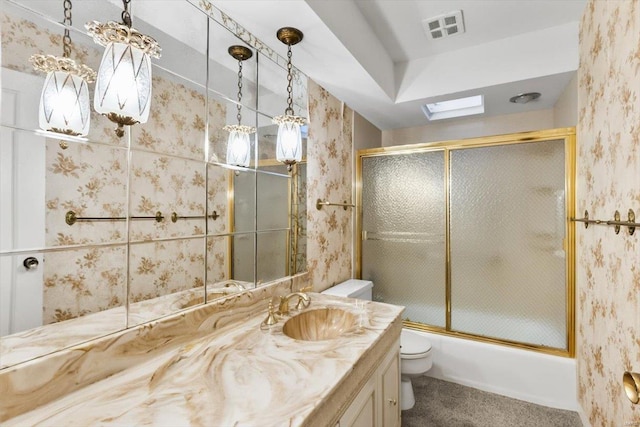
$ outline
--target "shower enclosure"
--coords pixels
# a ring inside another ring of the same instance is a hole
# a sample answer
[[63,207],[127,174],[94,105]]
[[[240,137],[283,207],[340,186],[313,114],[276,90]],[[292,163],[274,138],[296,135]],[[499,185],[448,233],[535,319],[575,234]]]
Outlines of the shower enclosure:
[[573,225],[569,221],[574,209],[575,129],[569,128],[448,142],[365,150],[358,152],[357,189],[358,206],[357,225],[360,237],[357,241],[358,277],[374,281],[374,300],[406,306],[404,323],[417,328],[570,356],[573,352],[573,246]]

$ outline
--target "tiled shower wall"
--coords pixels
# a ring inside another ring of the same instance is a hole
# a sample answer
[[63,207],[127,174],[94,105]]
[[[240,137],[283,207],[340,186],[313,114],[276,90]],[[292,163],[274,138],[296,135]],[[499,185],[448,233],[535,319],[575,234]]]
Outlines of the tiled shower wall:
[[[577,212],[589,211],[590,219],[613,219],[614,211],[619,210],[624,221],[630,208],[640,217],[640,6],[639,0],[609,1],[591,0],[586,7],[580,30],[580,54],[578,103],[579,111],[578,135]],[[640,425],[640,407],[631,403],[626,397],[622,385],[622,375],[625,370],[640,371],[640,236],[637,229],[633,236],[628,235],[625,227],[617,236],[612,227],[591,226],[586,230],[580,223],[577,227],[577,337],[578,395],[580,405],[592,426],[607,426]]]

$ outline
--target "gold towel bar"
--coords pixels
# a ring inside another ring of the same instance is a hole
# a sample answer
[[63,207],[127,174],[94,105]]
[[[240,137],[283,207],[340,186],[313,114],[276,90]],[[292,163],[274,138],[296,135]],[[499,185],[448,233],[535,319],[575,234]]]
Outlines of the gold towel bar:
[[354,204],[350,204],[345,201],[342,202],[344,203],[332,203],[325,200],[324,202],[322,199],[317,199],[316,206],[317,210],[321,210],[323,206],[342,206],[345,211],[349,207],[355,207],[355,205]]
[[628,227],[628,231],[629,235],[633,235],[636,227],[640,227],[640,223],[635,223],[635,213],[632,209],[628,209],[628,221],[620,221],[620,213],[616,210],[614,214],[614,220],[595,220],[589,218],[589,214],[587,210],[585,210],[583,218],[571,218],[571,221],[576,222],[581,222],[585,224],[585,228],[588,228],[589,224],[594,224],[614,226],[615,233],[619,234],[622,225],[623,226]]
[[180,216],[175,212],[173,212],[171,216],[171,220],[174,224],[179,219],[199,219],[212,218],[213,220],[217,220],[217,219],[220,215],[214,210],[212,214],[207,216],[203,215],[197,216]]
[[[127,219],[126,217],[78,217],[74,211],[71,210],[66,213],[65,218],[65,222],[70,226],[74,225],[77,221],[123,221]],[[129,219],[144,219],[142,220],[152,219],[158,222],[162,222],[165,218],[159,210],[154,216],[133,216]]]

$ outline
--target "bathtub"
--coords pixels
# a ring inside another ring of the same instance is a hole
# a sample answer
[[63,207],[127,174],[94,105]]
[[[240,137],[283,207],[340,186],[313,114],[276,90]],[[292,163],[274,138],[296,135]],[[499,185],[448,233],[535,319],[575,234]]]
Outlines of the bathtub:
[[433,368],[425,375],[432,377],[545,406],[574,411],[578,411],[576,383],[576,364],[575,359],[551,355],[499,345],[480,342],[421,331],[416,331],[428,337],[432,345]]

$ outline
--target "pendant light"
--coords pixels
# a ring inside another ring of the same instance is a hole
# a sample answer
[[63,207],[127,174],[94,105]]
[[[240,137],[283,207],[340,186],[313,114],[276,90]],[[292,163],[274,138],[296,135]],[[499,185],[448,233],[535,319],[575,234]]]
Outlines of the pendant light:
[[256,132],[256,128],[241,124],[242,96],[243,79],[242,70],[244,60],[251,58],[252,52],[249,48],[239,45],[235,45],[228,48],[228,52],[234,59],[238,60],[238,71],[237,118],[237,124],[227,125],[222,129],[229,132],[226,159],[227,164],[245,167],[249,166],[251,158],[251,150],[250,135]]
[[94,100],[94,109],[105,116],[117,125],[116,134],[121,138],[124,134],[123,126],[146,122],[149,114],[152,90],[152,73],[150,57],[159,58],[161,49],[156,40],[149,36],[143,34],[133,28],[129,8],[130,0],[123,0],[122,24],[112,21],[104,23],[93,21],[86,24],[86,28],[96,43],[106,47],[98,72]]
[[301,126],[305,124],[306,120],[304,118],[294,115],[293,104],[293,96],[292,55],[291,46],[300,42],[303,38],[303,34],[300,30],[290,27],[279,28],[276,35],[280,41],[288,46],[288,51],[287,56],[288,104],[284,115],[277,116],[273,118],[273,122],[279,125],[277,137],[276,150],[276,156],[277,160],[287,165],[287,168],[290,172],[294,164],[302,159],[302,149]]
[[72,25],[72,5],[71,0],[64,0],[64,14],[63,57],[38,54],[31,56],[30,61],[33,65],[34,69],[48,73],[42,91],[39,108],[39,126],[42,130],[72,136],[84,136],[88,134],[90,125],[90,106],[88,84],[95,80],[96,73],[92,69],[70,58],[71,50],[71,41],[69,29]]

